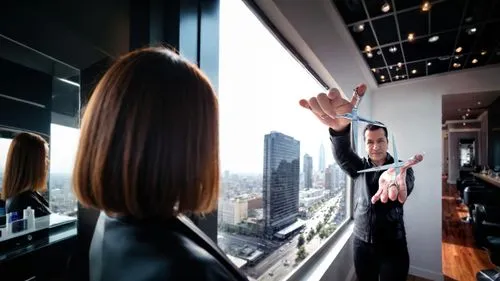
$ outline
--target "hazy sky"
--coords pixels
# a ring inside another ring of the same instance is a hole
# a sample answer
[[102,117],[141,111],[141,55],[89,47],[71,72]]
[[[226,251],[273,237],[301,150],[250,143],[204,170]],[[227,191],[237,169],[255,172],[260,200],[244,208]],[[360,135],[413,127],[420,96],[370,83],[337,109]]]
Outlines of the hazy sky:
[[326,165],[333,163],[327,128],[316,119],[311,113],[299,106],[298,102],[300,98],[309,97],[325,90],[288,52],[246,6],[242,1],[222,0],[220,15],[220,66],[219,81],[221,164],[222,171],[227,170],[234,172],[262,173],[263,165],[263,155],[264,135],[275,130],[291,136],[300,141],[301,147],[301,170],[303,160],[302,156],[307,153],[313,157],[313,169],[318,169],[319,152],[321,141],[325,144]]

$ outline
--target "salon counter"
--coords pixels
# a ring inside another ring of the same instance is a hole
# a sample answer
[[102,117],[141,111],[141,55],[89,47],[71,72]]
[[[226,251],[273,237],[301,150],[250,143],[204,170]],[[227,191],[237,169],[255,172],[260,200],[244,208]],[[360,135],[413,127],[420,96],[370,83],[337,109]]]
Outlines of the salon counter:
[[53,224],[45,229],[18,235],[11,239],[2,241],[0,252],[0,280],[16,281],[19,280],[34,280],[38,281],[43,280],[66,280],[65,275],[68,262],[73,253],[76,246],[77,234],[76,220],[61,220],[56,217],[53,221],[57,221],[57,224]]

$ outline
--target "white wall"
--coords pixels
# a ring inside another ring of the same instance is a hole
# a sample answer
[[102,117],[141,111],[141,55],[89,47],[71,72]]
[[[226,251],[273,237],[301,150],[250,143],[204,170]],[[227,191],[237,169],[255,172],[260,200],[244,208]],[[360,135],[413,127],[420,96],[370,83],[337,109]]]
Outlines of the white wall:
[[394,133],[396,140],[399,154],[401,158],[410,157],[416,153],[426,152],[424,161],[414,168],[416,178],[414,190],[405,204],[405,220],[411,265],[410,270],[412,274],[434,280],[442,280],[441,243],[441,214],[442,210],[441,203],[441,163],[442,151],[441,104],[442,100],[440,95],[430,91],[408,91],[401,87],[393,87],[385,89],[380,89],[373,94],[372,101],[372,111],[373,117],[387,124],[390,131]]

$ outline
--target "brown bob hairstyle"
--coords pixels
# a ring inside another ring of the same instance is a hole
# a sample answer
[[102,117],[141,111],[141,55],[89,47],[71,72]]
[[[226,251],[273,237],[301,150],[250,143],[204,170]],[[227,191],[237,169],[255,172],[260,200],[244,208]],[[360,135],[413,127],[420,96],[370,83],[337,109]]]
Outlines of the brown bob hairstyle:
[[171,50],[161,47],[136,50],[118,59],[103,76],[93,92],[83,116],[80,140],[73,173],[73,182],[75,194],[83,205],[102,210],[109,214],[125,215],[140,219],[151,218],[169,218],[181,213],[201,214],[212,211],[216,205],[219,187],[218,101],[209,80],[194,64],[190,63]]
[[48,169],[48,144],[41,136],[31,133],[23,132],[18,134],[11,142],[7,156],[2,188],[3,192],[2,197],[6,199],[13,197],[25,191],[41,191],[45,189],[46,185]]

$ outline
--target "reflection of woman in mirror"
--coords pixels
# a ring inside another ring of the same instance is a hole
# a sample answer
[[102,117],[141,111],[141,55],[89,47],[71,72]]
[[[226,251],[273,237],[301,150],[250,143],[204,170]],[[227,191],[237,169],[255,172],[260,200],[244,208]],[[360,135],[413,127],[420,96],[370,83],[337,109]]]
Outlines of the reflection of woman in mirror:
[[22,216],[23,210],[30,206],[35,212],[35,217],[45,216],[51,213],[47,201],[37,192],[45,190],[48,170],[48,143],[40,136],[35,134],[23,132],[19,134],[13,139],[8,152],[3,182],[3,197],[6,201],[6,213],[17,212]]

